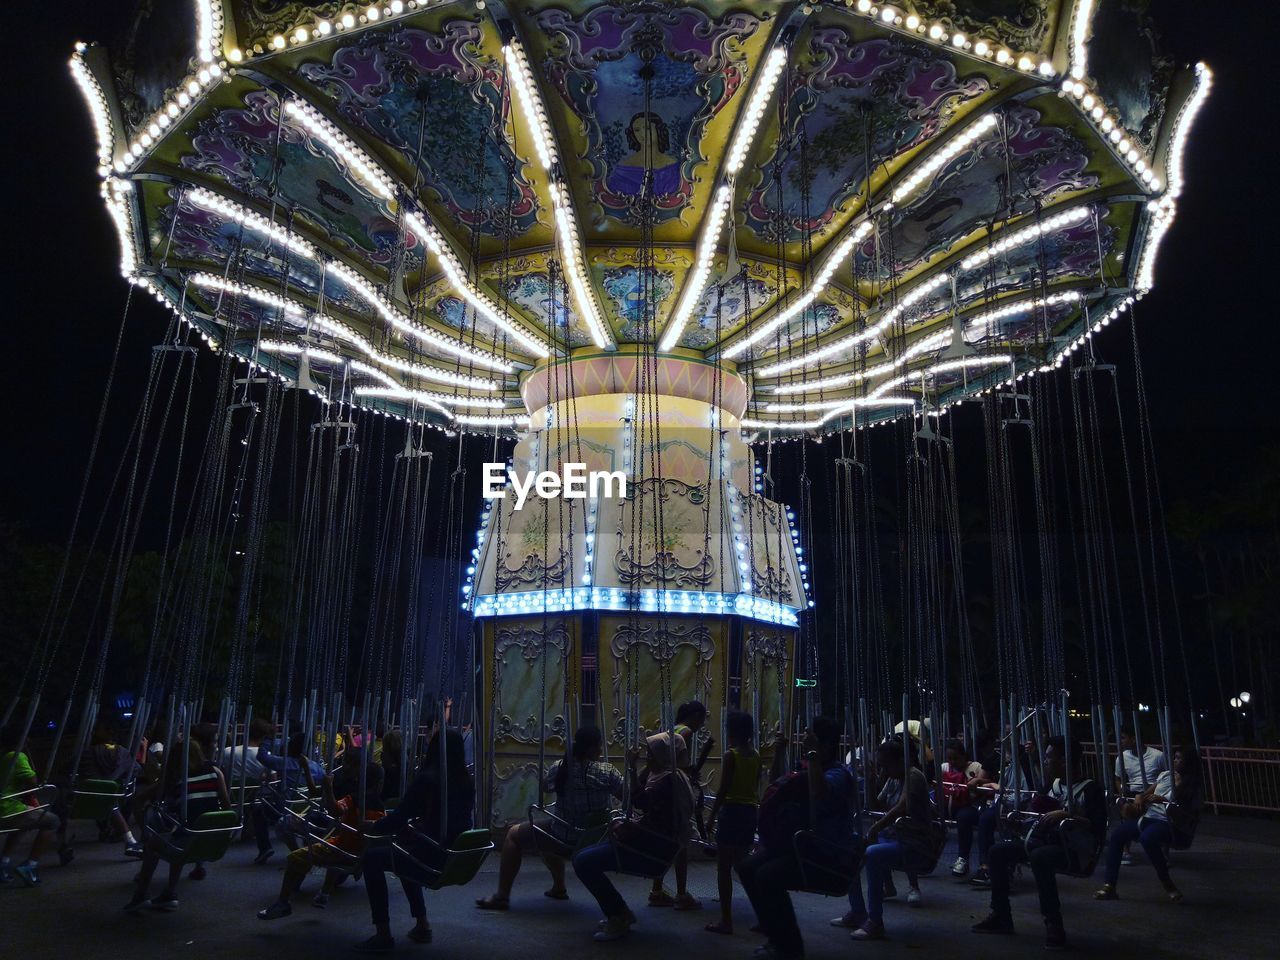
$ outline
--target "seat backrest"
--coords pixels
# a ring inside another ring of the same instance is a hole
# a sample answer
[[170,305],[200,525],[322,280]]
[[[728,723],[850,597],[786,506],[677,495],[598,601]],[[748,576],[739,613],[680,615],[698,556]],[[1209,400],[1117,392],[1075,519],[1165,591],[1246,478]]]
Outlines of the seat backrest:
[[[182,860],[187,863],[202,862],[215,862],[223,857],[230,845],[235,828],[239,826],[239,821],[235,812],[230,810],[208,811],[196,818],[191,827],[193,834],[183,848]],[[218,831],[208,834],[199,831]]]
[[114,780],[96,779],[86,779],[78,782],[73,796],[71,814],[74,819],[104,820],[118,804],[124,795],[121,785]]
[[431,885],[434,890],[447,886],[465,885],[473,879],[494,846],[489,831],[485,829],[473,829],[464,832],[457,837],[451,845],[437,881]]

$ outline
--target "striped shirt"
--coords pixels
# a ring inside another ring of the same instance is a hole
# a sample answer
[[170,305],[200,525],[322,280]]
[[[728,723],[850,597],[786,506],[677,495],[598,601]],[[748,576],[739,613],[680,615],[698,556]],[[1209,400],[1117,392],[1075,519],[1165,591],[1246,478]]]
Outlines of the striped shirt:
[[[578,827],[585,826],[592,817],[609,811],[614,805],[612,801],[623,797],[625,788],[623,778],[612,765],[601,761],[594,761],[587,763],[575,762],[571,765],[564,792],[556,794],[556,810],[559,817]],[[553,764],[547,773],[543,789],[555,793],[555,784],[562,760]]]

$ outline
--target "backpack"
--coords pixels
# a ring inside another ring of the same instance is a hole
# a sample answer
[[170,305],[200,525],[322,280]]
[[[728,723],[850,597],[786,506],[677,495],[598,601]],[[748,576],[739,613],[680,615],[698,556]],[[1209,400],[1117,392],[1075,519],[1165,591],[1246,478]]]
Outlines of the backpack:
[[757,832],[763,846],[772,853],[781,853],[791,850],[794,834],[809,827],[809,813],[807,772],[802,770],[788,773],[768,786],[759,805]]

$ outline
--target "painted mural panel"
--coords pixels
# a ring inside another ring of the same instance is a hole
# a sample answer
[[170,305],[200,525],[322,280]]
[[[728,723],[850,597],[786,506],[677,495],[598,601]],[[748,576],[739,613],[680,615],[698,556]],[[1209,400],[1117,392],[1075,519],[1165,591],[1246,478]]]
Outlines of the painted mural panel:
[[760,21],[742,10],[715,17],[693,6],[641,3],[625,5],[603,4],[581,15],[558,9],[546,9],[535,16],[539,28],[555,40],[551,55],[541,67],[549,84],[580,122],[587,146],[582,156],[589,168],[591,195],[605,217],[628,223],[637,223],[637,203],[649,168],[655,220],[661,222],[679,217],[691,200],[698,167],[715,153],[701,143],[708,122],[728,105],[746,82],[748,66],[741,44],[756,33]]

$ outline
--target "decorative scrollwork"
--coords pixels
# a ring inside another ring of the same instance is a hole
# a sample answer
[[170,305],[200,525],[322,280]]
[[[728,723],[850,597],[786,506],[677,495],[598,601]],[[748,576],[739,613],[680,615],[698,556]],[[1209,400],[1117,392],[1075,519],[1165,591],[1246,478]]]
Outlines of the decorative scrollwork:
[[697,550],[698,559],[693,564],[682,564],[671,551],[660,551],[647,563],[633,560],[624,548],[620,548],[615,557],[615,570],[621,583],[631,586],[658,585],[673,589],[706,586],[714,578],[717,568],[714,557]]
[[518,587],[522,586],[541,587],[545,585],[563,585],[567,575],[570,559],[567,553],[561,550],[556,560],[549,565],[537,551],[527,554],[519,567],[514,569],[508,567],[504,561],[496,565],[495,581],[498,592],[503,592],[514,586]]
[[794,600],[794,593],[792,581],[785,571],[774,567],[772,563],[768,564],[763,571],[753,561],[751,573],[751,591],[754,595],[768,599],[783,602]]
[[[568,630],[562,622],[548,625],[546,632],[528,625],[502,627],[496,632],[494,646],[494,703],[497,708],[494,733],[497,740],[509,739],[524,743],[536,743],[544,738],[538,734],[539,718],[531,714],[519,722],[503,710],[503,669],[506,653],[513,648],[518,649],[525,664],[533,664],[553,650],[558,652],[561,663],[567,655],[570,639]],[[547,718],[545,736],[564,738],[568,729],[565,716],[558,714]],[[558,676],[561,670],[558,665],[553,671],[549,666],[548,674]]]
[[671,625],[664,628],[658,621],[641,623],[636,625],[626,624],[618,626],[610,642],[611,653],[618,662],[628,661],[632,649],[637,646],[645,646],[658,663],[668,663],[674,659],[681,647],[693,647],[697,652],[698,664],[711,660],[715,653],[715,646],[708,627],[700,623],[685,626]]

